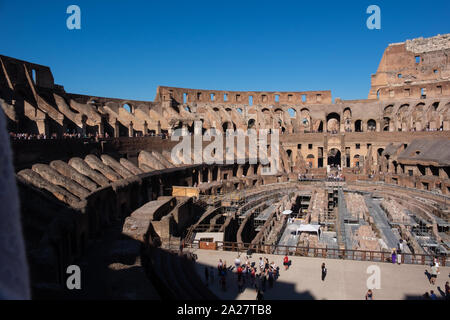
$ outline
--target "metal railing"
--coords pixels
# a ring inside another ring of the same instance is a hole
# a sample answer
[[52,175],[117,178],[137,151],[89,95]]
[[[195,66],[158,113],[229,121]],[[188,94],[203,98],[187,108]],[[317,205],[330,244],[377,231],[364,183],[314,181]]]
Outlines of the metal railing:
[[[390,252],[380,251],[355,250],[334,248],[321,248],[294,246],[256,244],[232,242],[220,241],[215,241],[215,246],[216,250],[223,251],[248,252],[249,249],[253,253],[268,254],[285,255],[305,257],[311,257],[331,259],[336,259],[362,261],[382,262],[387,263],[392,262]],[[424,254],[401,253],[401,262],[405,264],[429,265],[433,263],[435,256]],[[184,244],[184,248],[199,249],[199,241],[196,240],[192,242]],[[445,266],[449,265],[449,258],[446,256],[438,256],[437,258],[440,265]]]

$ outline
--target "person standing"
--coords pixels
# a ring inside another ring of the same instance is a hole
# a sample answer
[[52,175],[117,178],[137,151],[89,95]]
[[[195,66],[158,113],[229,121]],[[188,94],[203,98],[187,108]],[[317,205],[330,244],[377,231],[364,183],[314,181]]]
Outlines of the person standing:
[[396,255],[396,250],[394,247],[392,250],[391,260],[392,258],[392,263],[394,264],[396,263],[397,253]]
[[373,293],[371,289],[369,289],[366,294],[365,296],[365,300],[373,300]]
[[401,255],[403,251],[404,243],[403,245],[403,241],[401,238],[398,244],[397,257],[397,261],[400,266],[401,263]]
[[446,300],[450,300],[450,286],[448,280],[445,284],[445,298]]
[[433,286],[435,284],[437,277],[438,272],[437,269],[436,265],[434,264],[431,268],[431,273],[430,282]]
[[285,270],[288,270],[289,266],[289,259],[287,255],[285,255],[283,262],[283,264],[285,268]]
[[430,293],[430,299],[433,300],[437,300],[437,296],[435,294],[433,290],[431,290]]
[[237,270],[239,266],[240,268],[241,262],[239,256],[237,256],[237,258],[235,260],[235,266]]
[[324,262],[321,267],[321,277],[322,281],[324,281],[327,274],[327,270]]

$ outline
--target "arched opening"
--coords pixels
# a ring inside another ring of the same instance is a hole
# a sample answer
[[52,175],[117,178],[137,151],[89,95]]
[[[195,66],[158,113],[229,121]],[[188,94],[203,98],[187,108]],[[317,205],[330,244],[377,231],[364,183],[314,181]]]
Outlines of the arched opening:
[[344,130],[347,132],[351,132],[352,130],[351,123],[352,125],[351,120],[352,118],[351,109],[347,107],[348,108],[345,108],[343,112],[344,126]]
[[359,167],[360,165],[360,155],[356,154],[353,158],[353,167]]
[[320,120],[319,125],[317,129],[317,132],[323,132],[323,122],[324,121]]
[[376,121],[372,119],[370,119],[369,121],[368,119],[367,126],[367,130],[370,131],[376,131]]
[[291,163],[293,162],[292,155],[292,150],[288,149],[287,148],[286,152],[288,156],[288,158]]
[[388,117],[384,117],[383,130],[384,131],[390,131],[390,118]]
[[336,148],[332,148],[328,153],[328,159],[327,157],[328,163],[329,166],[330,164],[330,167],[336,167],[341,164],[341,151]]
[[254,129],[255,125],[255,119],[250,119],[248,122],[248,129]]
[[297,113],[295,109],[291,108],[290,109],[289,107],[288,112],[291,118],[295,118],[296,117],[296,113]]
[[314,155],[310,154],[308,155],[307,155],[306,159],[307,167],[310,168],[314,167],[314,159],[315,159]]
[[340,126],[340,115],[336,113],[333,112],[333,113],[328,114],[326,118],[327,124],[327,131],[332,133],[336,133],[339,132]]
[[377,153],[379,157],[381,157],[384,150],[383,148],[379,148],[378,150],[377,148]]
[[127,112],[132,113],[133,109],[132,111],[132,107],[131,105],[126,103],[127,104],[125,104],[122,106]]
[[355,132],[362,132],[362,120],[356,120],[355,123]]

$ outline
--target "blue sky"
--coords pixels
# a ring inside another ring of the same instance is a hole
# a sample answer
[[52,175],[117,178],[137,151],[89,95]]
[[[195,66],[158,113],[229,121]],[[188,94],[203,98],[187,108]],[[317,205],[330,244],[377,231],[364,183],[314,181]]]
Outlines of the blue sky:
[[[295,91],[314,90],[332,90],[333,98],[352,99],[366,98],[370,87],[370,74],[375,73],[384,50],[388,44],[422,36],[426,37],[450,32],[450,1],[329,1],[213,1],[112,1],[91,1],[72,0],[38,1],[0,0],[0,54],[50,66],[55,78],[55,82],[64,86],[67,92],[141,100],[154,100],[157,85],[221,90]],[[66,26],[66,7],[76,3],[81,9],[81,30],[68,30]],[[371,3],[381,7],[381,30],[368,30],[366,9]]]

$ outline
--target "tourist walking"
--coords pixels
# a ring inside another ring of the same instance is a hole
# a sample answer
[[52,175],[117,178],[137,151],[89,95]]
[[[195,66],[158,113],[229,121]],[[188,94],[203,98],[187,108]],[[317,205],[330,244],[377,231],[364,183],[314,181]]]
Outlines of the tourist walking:
[[219,277],[220,277],[222,269],[223,269],[223,263],[221,259],[219,259],[219,262],[217,267],[218,271],[218,273]]
[[327,270],[324,262],[321,267],[321,277],[322,281],[324,281],[327,274]]
[[401,238],[398,244],[397,255],[397,260],[398,264],[401,264],[401,255],[403,251],[404,246],[403,241]]
[[433,300],[437,300],[437,296],[435,294],[433,290],[431,290],[430,293],[430,299]]
[[433,286],[435,283],[437,278],[438,270],[435,264],[431,267],[431,271],[430,282]]
[[239,266],[240,268],[241,262],[239,256],[238,254],[238,256],[235,260],[235,264],[236,270]]
[[393,264],[397,263],[396,262],[397,256],[395,247],[394,249],[393,247],[392,252],[391,259]]
[[285,268],[285,270],[288,270],[289,266],[289,259],[287,255],[286,254],[283,260],[283,264]]
[[373,300],[373,293],[371,289],[369,289],[366,294],[365,296],[365,300]]
[[264,262],[261,256],[259,262],[260,271],[262,272],[264,268]]

